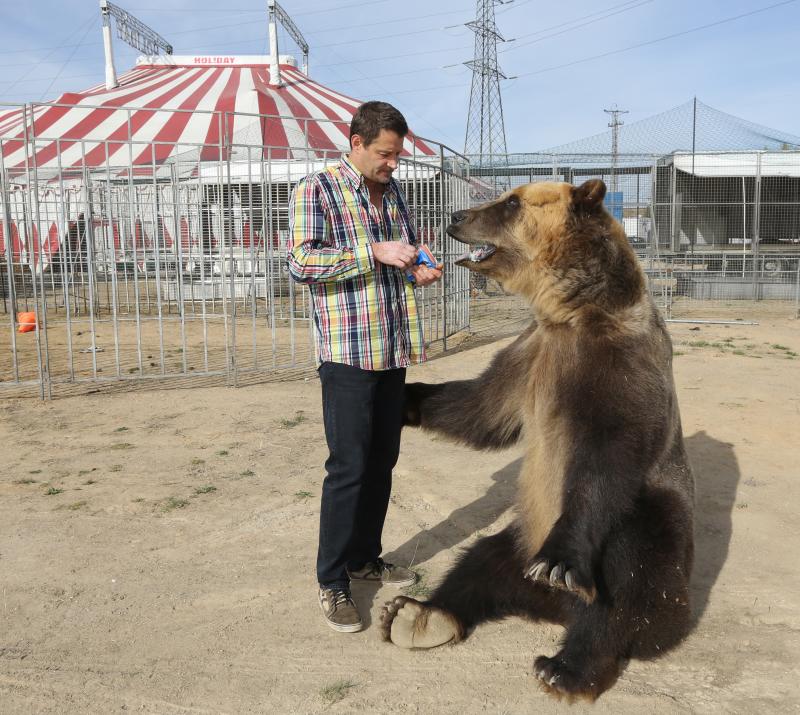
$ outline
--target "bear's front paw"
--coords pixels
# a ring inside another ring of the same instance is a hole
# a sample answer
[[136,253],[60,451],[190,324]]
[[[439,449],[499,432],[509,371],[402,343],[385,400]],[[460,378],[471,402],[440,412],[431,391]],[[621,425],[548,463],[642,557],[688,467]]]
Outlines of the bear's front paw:
[[547,583],[553,587],[568,591],[576,595],[588,604],[592,603],[595,599],[597,594],[596,587],[589,570],[581,565],[578,559],[574,559],[561,555],[547,554],[543,549],[531,562],[524,575],[533,581]]
[[613,661],[603,662],[601,667],[592,667],[587,664],[570,663],[559,653],[554,657],[539,656],[534,663],[534,674],[545,691],[558,697],[565,697],[571,700],[578,698],[585,698],[594,700],[613,683],[616,676],[615,668]]

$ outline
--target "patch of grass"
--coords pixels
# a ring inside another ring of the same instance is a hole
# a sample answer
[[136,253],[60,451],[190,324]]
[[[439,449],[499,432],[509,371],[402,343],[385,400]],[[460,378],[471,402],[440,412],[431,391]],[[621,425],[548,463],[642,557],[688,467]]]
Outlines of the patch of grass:
[[731,352],[735,355],[744,356],[747,354],[744,350],[738,349],[736,349]]
[[205,494],[214,492],[218,489],[212,485],[203,485],[205,486],[197,487],[194,491],[195,495]]
[[21,485],[25,485],[37,483],[36,480],[27,478],[22,478],[24,479],[15,480],[14,483],[15,484]]
[[91,485],[97,483],[97,480],[91,479],[89,479],[84,482],[84,485]]
[[87,505],[87,501],[83,500],[69,504],[66,508],[70,510],[75,511],[79,510]]
[[216,455],[222,457],[227,456],[229,455],[229,451],[224,449],[216,452]]
[[250,477],[255,476],[255,472],[249,469],[240,473],[241,478],[242,477]]
[[143,498],[139,497],[141,498],[136,498],[132,500],[134,504],[135,503],[141,503],[145,501],[145,498]]
[[748,504],[743,502],[739,503],[737,503],[736,506],[737,509],[746,509],[748,508]]
[[415,598],[426,598],[430,596],[432,592],[432,589],[427,582],[427,572],[423,569],[415,569],[418,577],[416,583],[402,589],[405,595]]
[[314,496],[310,491],[298,491],[293,495],[299,500],[305,501]]
[[128,431],[129,428],[125,426],[121,426],[117,428],[113,431],[118,433]]
[[119,464],[115,464],[110,467],[109,470],[111,473],[121,472],[123,467]]
[[791,349],[787,347],[780,344],[771,344],[772,349],[787,351]]
[[320,691],[320,696],[330,705],[337,703],[344,699],[348,694],[350,690],[356,687],[356,683],[349,680],[341,680],[324,687]]
[[78,476],[82,476],[97,471],[97,468],[93,468],[89,470],[81,470],[78,472]]
[[45,495],[56,495],[62,493],[64,490],[60,488],[53,487],[49,487],[45,492]]
[[673,351],[673,355],[674,357],[683,355],[686,353],[679,351]]
[[707,341],[703,340],[700,340],[696,341],[690,341],[686,344],[690,347],[707,347],[711,344]]
[[200,466],[205,464],[205,459],[195,458],[190,461],[191,466]]
[[171,496],[172,497],[168,497],[162,505],[162,511],[166,512],[177,509],[183,508],[189,504],[188,500],[175,497]]
[[280,426],[286,429],[290,429],[306,421],[306,418],[302,410],[296,412],[294,418],[285,418],[280,420]]
[[119,451],[120,450],[126,450],[134,448],[135,445],[125,442],[115,443],[110,446],[110,449]]
[[29,474],[39,474],[43,471],[40,469],[36,469],[35,470],[31,470],[30,469]]

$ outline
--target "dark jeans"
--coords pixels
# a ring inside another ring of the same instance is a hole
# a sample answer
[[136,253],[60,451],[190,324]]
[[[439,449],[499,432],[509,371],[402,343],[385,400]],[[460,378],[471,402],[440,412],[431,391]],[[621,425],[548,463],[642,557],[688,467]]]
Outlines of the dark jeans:
[[318,368],[322,386],[323,416],[329,456],[325,464],[327,473],[322,488],[317,574],[318,582],[328,588],[349,588],[347,569],[355,570],[380,556],[382,531],[390,496],[392,471],[399,454],[405,375],[405,369],[370,371],[343,364],[326,362]]

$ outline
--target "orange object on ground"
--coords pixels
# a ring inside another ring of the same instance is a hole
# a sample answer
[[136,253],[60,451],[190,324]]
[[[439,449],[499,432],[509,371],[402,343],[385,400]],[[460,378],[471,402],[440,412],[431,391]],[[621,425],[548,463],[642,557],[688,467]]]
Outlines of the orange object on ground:
[[23,333],[34,331],[37,327],[36,316],[35,312],[17,312],[18,332]]

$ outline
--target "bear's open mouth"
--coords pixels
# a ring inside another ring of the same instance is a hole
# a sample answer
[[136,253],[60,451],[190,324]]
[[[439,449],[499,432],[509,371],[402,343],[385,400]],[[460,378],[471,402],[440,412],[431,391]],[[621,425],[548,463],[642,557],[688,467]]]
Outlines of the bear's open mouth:
[[488,258],[496,252],[497,247],[489,243],[476,246],[469,251],[456,257],[454,262],[457,264],[465,261],[469,261],[473,263],[478,263]]

